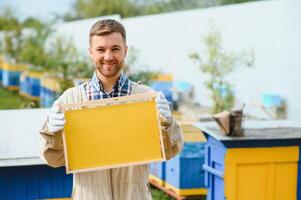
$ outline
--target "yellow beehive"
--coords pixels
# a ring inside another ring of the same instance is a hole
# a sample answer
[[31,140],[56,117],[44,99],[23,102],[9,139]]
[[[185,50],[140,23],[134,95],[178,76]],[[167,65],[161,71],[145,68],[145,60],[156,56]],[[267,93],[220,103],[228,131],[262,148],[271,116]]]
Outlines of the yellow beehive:
[[66,162],[66,169],[67,173],[89,171],[142,164],[165,160],[165,155],[162,136],[158,114],[156,107],[155,98],[159,93],[148,93],[150,94],[137,95],[92,101],[81,103],[71,104],[61,106],[65,110],[66,123],[64,137],[64,146]]
[[297,184],[298,168],[299,150],[298,146],[294,146],[290,147],[280,147],[258,148],[231,148],[227,150],[225,162],[225,195],[228,199],[239,200],[272,199],[283,200],[285,199],[296,200],[297,196]]
[[3,62],[3,70],[8,71],[12,71],[21,72],[26,70],[27,68],[27,66],[23,64],[11,64]]
[[201,130],[193,125],[193,123],[179,122],[181,129],[182,129],[184,142],[206,142],[206,139]]
[[156,79],[158,81],[168,81],[169,82],[173,80],[173,78],[172,74],[159,74]]
[[41,79],[41,86],[55,92],[60,92],[61,90],[60,85],[60,81],[59,83],[60,79],[59,78],[46,75],[43,75]]
[[181,113],[177,111],[173,111],[172,114],[173,118],[178,121],[181,121],[182,119],[182,114]]
[[41,79],[43,76],[43,72],[33,71],[29,71],[28,74],[28,76],[32,78]]

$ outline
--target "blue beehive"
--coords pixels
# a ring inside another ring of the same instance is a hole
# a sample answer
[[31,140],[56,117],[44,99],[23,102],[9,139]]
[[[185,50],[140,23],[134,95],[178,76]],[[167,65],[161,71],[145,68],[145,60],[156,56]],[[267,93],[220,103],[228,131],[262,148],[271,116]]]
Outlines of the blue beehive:
[[41,107],[51,107],[50,103],[48,102],[50,102],[49,97],[49,90],[43,85],[41,86],[40,95],[40,103]]
[[10,90],[18,90],[19,88],[19,80],[21,72],[25,70],[26,66],[22,65],[11,65],[7,63],[3,63],[2,81],[3,86]]
[[46,97],[46,88],[42,85],[41,84],[40,95],[40,106],[43,107],[47,107],[45,105],[47,104],[45,103]]
[[37,72],[30,72],[28,76],[28,88],[29,88],[28,92],[29,96],[33,99],[39,99],[41,87],[41,80],[42,74]]
[[204,172],[202,168],[204,162],[204,158],[205,142],[190,142],[188,143],[184,143],[184,147],[181,153],[172,159],[166,162],[166,180],[165,187],[174,191],[179,195],[201,195],[206,194],[204,183]]
[[208,137],[206,146],[205,150],[205,170],[209,170],[206,166],[210,166],[214,164],[214,170],[210,170],[210,173],[205,173],[205,186],[210,189],[209,190],[207,195],[207,199],[212,200],[218,199],[223,200],[224,198],[224,180],[223,176],[224,170],[224,163],[226,148],[220,143],[215,140],[211,137]]
[[23,72],[20,77],[20,94],[32,100],[39,100],[40,96],[41,84],[41,78],[42,74],[38,72]]
[[3,67],[3,60],[0,55],[0,85],[2,85],[2,81]]
[[58,98],[59,94],[58,92],[53,91],[50,89],[46,87],[41,87],[40,94],[40,103],[42,107],[51,107],[54,101]]
[[19,91],[20,95],[27,96],[28,94],[28,77],[26,76],[27,72],[23,72],[20,76],[19,82],[20,81],[19,87]]
[[19,87],[19,82],[20,72],[16,71],[3,70],[2,75],[2,83],[4,87],[6,87],[11,90],[17,90]]
[[41,81],[40,98],[40,105],[43,107],[51,107],[54,101],[59,97],[60,93],[60,87],[58,79],[50,77],[43,77]]
[[72,187],[72,175],[66,175],[64,167],[58,168],[52,168],[45,165],[34,165],[30,166],[1,167],[0,168],[0,200],[21,200],[38,199],[61,198],[71,197]]
[[45,98],[43,102],[44,102],[43,107],[51,107],[54,102],[59,96],[59,92],[54,91],[48,88],[45,88]]
[[2,85],[2,81],[3,71],[2,66],[0,66],[0,85]]
[[165,184],[165,176],[166,166],[166,162],[154,162],[156,163],[151,163],[150,166],[150,180],[154,181],[158,184],[162,186],[166,185]]
[[277,107],[281,106],[281,105],[283,102],[283,100],[281,96],[277,94],[265,93],[263,94],[262,95],[262,104],[267,107]]
[[34,97],[39,97],[41,85],[40,87],[40,79],[36,78],[30,78],[29,83],[30,87],[31,85],[30,90],[30,95]]
[[173,102],[172,92],[171,90],[172,86],[172,82],[166,81],[154,81],[151,86],[154,90],[163,92],[164,95],[169,102]]
[[299,147],[299,155],[298,170],[298,181],[297,185],[298,183],[297,187],[298,189],[297,198],[299,200],[301,200],[301,144]]
[[[300,178],[300,158],[301,128],[296,128],[295,124],[291,127],[289,121],[272,121],[270,122],[249,122],[245,124],[245,135],[242,137],[228,137],[220,133],[215,124],[199,125],[200,129],[203,125],[203,130],[207,138],[207,142],[205,152],[205,163],[203,167],[205,171],[205,184],[208,189],[207,200],[244,199],[296,199],[300,200]],[[300,123],[297,127],[301,127]]]

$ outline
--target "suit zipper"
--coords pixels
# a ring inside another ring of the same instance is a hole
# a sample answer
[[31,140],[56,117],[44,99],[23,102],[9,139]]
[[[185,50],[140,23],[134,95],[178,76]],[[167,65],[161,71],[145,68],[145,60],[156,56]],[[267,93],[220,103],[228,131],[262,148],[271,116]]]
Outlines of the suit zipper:
[[114,194],[113,181],[112,169],[109,170],[110,176],[110,182],[111,192],[112,196],[111,194],[112,197],[112,200],[114,200]]

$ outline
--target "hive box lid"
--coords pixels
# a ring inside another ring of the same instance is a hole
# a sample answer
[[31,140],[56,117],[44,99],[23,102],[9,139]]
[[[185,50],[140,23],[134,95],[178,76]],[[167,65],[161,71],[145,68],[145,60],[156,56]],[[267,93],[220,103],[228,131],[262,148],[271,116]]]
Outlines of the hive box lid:
[[136,165],[165,160],[165,155],[159,117],[157,112],[155,99],[159,93],[148,93],[136,95],[91,101],[83,103],[66,104],[61,107],[65,110],[66,123],[63,138],[67,173],[72,173],[129,166]]
[[199,127],[207,137],[211,137],[221,142],[224,146],[229,147],[261,147],[284,146],[292,146],[301,145],[301,122],[297,121],[285,120],[270,120],[266,121],[246,121],[244,124],[245,132],[243,137],[230,137],[223,134],[219,129],[216,123],[212,122],[204,123],[195,123],[195,126]]

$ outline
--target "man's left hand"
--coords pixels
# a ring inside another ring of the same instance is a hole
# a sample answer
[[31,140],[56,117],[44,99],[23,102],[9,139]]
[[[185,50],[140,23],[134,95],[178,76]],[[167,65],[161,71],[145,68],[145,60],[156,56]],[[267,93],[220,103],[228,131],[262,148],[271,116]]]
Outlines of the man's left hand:
[[158,109],[161,116],[165,118],[168,122],[171,122],[172,117],[169,103],[166,99],[163,93],[161,91],[156,99],[156,101],[157,109]]

